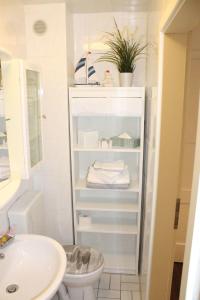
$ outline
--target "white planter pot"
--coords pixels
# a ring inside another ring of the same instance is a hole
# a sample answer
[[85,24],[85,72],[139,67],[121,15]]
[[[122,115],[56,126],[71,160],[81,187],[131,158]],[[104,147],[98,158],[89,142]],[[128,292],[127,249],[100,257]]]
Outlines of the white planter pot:
[[120,82],[120,86],[123,87],[130,87],[132,86],[133,74],[134,73],[121,73],[119,74]]

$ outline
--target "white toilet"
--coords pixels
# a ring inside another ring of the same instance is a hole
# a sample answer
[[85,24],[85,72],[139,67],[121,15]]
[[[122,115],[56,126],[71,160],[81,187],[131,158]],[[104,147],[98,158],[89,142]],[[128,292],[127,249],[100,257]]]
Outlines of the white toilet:
[[[103,255],[93,248],[80,245],[71,245],[69,246],[64,246],[67,257],[67,266],[64,278],[58,292],[59,296],[59,300],[96,300],[93,287],[94,283],[100,278],[104,265]],[[33,192],[27,192],[15,202],[13,206],[9,209],[8,213],[10,224],[14,229],[17,234],[23,233],[38,234],[45,234],[43,220],[44,213],[43,212],[43,198],[41,193]]]
[[[68,296],[70,300],[95,300],[96,298],[93,287],[94,283],[99,279],[103,270],[104,264],[104,260],[102,254],[96,250],[92,248],[84,246],[76,245],[70,246],[63,246],[66,252],[67,258],[67,265],[66,272],[64,277],[63,282],[67,290]],[[66,299],[60,297],[60,300],[64,300]]]

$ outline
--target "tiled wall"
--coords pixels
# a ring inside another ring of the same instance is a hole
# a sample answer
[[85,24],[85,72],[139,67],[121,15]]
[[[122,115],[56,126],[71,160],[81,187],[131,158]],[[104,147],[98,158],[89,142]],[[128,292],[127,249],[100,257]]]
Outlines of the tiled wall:
[[1,48],[11,53],[14,58],[21,58],[25,57],[26,50],[25,47],[25,24],[23,6],[20,2],[21,1],[1,1],[0,6],[0,50]]
[[[25,40],[25,23],[23,5],[18,1],[1,1],[0,4],[0,53],[5,51],[11,54],[13,58],[24,58],[26,53]],[[0,209],[0,234],[5,232],[9,227],[7,215],[7,210],[5,207]],[[0,197],[5,197],[5,194],[2,192]],[[1,198],[1,203],[4,202],[5,198],[3,199]],[[0,118],[0,122],[2,122],[3,118]],[[0,187],[4,186],[2,182]]]
[[[136,31],[135,35],[137,39],[141,39],[142,43],[145,44],[147,36],[147,13],[140,12],[134,13],[118,12],[101,13],[79,14],[74,14],[74,63],[75,65],[82,55],[88,50],[92,52],[91,61],[94,62],[95,68],[97,72],[97,77],[101,82],[104,77],[104,73],[106,69],[110,70],[112,74],[114,79],[115,85],[119,86],[119,81],[118,72],[115,66],[109,63],[99,62],[98,64],[96,61],[105,50],[105,47],[103,43],[103,39],[106,33],[104,32],[113,31],[114,27],[114,17],[120,29],[128,28],[132,31]],[[145,80],[146,56],[145,55],[139,60],[138,60],[134,74],[133,84],[136,86],[145,86]]]
[[[66,22],[66,17],[65,4],[59,3],[55,4],[25,5],[26,27],[27,58],[30,63],[38,66],[41,71],[43,92],[42,103],[42,110],[46,117],[43,121],[43,168],[42,173],[38,175],[37,182],[40,183],[44,193],[45,201],[45,213],[47,234],[56,239],[63,244],[72,243],[73,239],[71,201],[71,184],[70,175],[69,152],[68,115],[68,91],[67,86],[68,82],[67,75]],[[38,20],[46,21],[47,31],[42,35],[36,34],[33,30],[33,23]]]

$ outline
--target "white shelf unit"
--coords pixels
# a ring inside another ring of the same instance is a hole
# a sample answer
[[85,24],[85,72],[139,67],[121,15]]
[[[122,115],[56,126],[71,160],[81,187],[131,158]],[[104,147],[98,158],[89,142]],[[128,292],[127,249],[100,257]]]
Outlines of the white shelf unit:
[[[121,88],[113,88],[85,87],[83,88],[70,88],[69,92],[71,152],[73,198],[75,243],[85,244],[94,247],[103,253],[105,261],[105,271],[109,272],[137,274],[138,270],[141,211],[143,167],[144,135],[145,87]],[[96,160],[105,162],[117,160],[122,158],[128,166],[131,177],[131,182],[128,189],[96,189],[87,187],[86,182],[88,167]],[[99,131],[99,138],[108,138],[119,135],[123,132],[127,132],[132,136],[136,138],[140,138],[140,147],[136,148],[84,148],[78,144],[78,130],[85,131],[90,131],[94,130]],[[78,220],[80,214],[89,215],[92,221],[90,226],[80,226]]]

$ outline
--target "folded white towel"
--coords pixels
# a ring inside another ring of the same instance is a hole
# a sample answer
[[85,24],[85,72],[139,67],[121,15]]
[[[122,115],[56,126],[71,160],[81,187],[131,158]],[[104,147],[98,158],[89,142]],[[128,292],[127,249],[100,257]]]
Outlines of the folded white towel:
[[89,183],[104,184],[129,184],[130,182],[130,178],[128,168],[129,167],[125,166],[124,170],[120,172],[112,171],[108,170],[96,169],[94,167],[90,167],[89,170],[87,178],[87,182]]
[[121,172],[122,171],[125,169],[125,164],[123,160],[117,160],[119,161],[107,162],[103,162],[95,161],[95,162],[93,166],[95,169],[99,169],[109,171]]

